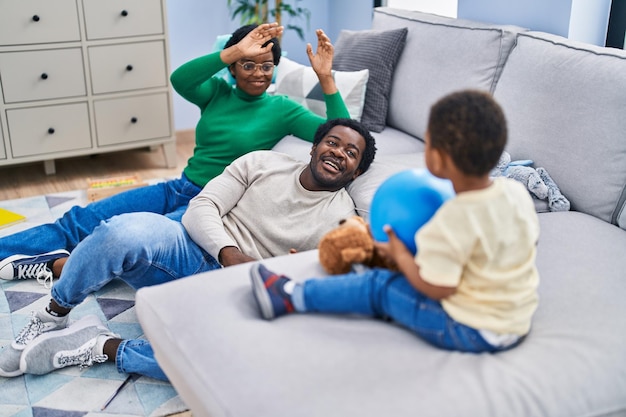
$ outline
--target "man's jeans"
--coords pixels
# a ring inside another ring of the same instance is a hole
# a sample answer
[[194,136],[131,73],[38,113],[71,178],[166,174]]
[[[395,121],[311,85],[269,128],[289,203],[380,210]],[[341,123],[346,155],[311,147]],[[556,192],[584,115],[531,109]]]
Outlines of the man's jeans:
[[[108,221],[102,223],[76,247],[65,264],[60,278],[52,287],[51,296],[61,307],[72,308],[84,301],[87,296],[103,287],[113,279],[121,279],[134,289],[168,282],[198,273],[221,268],[220,264],[191,240],[181,223],[158,214],[141,212],[115,216]],[[126,373],[137,373],[155,378],[166,379],[155,359],[149,342],[142,340],[123,341],[118,350],[116,362],[119,371]]]
[[53,223],[37,226],[15,234],[0,238],[0,260],[16,254],[34,255],[60,249],[71,251],[103,221],[107,220],[116,215],[131,212],[152,212],[166,215],[175,220],[180,220],[190,199],[199,193],[201,188],[190,182],[183,173],[182,178],[130,190],[89,204],[85,207],[76,206],[71,209]]
[[363,272],[340,275],[306,281],[303,286],[303,300],[307,312],[340,313],[340,314],[353,313],[376,317],[389,318],[406,327],[430,343],[441,348],[466,352],[493,352],[501,349],[487,343],[477,330],[459,323],[452,319],[443,309],[440,303],[427,297],[416,290],[402,274],[384,269],[371,269]]

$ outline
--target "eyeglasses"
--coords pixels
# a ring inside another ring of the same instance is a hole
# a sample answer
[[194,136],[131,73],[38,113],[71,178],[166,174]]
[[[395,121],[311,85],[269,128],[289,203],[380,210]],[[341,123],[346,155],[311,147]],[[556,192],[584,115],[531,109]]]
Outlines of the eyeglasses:
[[262,73],[266,75],[272,73],[275,67],[273,63],[266,62],[259,64],[252,62],[244,62],[246,63],[237,62],[245,72],[250,73],[255,72],[257,68],[260,68]]

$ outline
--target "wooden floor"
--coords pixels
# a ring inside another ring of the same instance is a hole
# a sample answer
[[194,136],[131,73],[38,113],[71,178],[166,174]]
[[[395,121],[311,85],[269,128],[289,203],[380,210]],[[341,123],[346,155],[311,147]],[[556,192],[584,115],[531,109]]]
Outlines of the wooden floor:
[[151,150],[145,148],[120,152],[56,160],[56,174],[50,175],[45,174],[42,162],[0,167],[0,200],[21,198],[49,193],[68,191],[85,188],[87,179],[137,174],[144,180],[158,178],[179,176],[193,152],[195,142],[193,129],[176,132],[177,140],[177,167],[172,169],[166,168],[162,147]]

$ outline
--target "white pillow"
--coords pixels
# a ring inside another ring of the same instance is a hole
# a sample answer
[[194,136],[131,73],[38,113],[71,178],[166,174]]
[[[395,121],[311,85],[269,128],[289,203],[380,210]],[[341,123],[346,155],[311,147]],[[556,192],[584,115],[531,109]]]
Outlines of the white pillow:
[[[318,115],[326,117],[326,111],[323,93],[316,74],[311,67],[300,64],[285,57],[282,57],[277,69],[275,94],[284,95],[298,102]],[[363,110],[366,88],[369,75],[369,69],[351,72],[339,71],[333,71],[333,76],[338,89],[352,118],[360,121]]]

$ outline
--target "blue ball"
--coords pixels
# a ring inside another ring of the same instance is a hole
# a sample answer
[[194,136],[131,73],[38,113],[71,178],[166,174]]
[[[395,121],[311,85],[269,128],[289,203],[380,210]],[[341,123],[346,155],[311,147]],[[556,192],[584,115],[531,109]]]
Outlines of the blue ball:
[[388,242],[388,237],[383,229],[384,225],[390,225],[398,237],[413,254],[417,253],[415,234],[435,213],[444,202],[455,195],[451,181],[434,177],[427,169],[411,169],[394,174],[383,182],[376,191],[373,197],[370,208],[370,226],[374,239],[380,242]]

